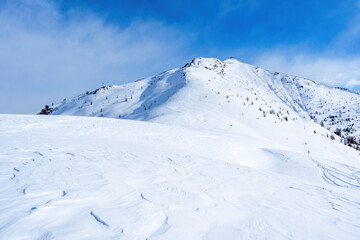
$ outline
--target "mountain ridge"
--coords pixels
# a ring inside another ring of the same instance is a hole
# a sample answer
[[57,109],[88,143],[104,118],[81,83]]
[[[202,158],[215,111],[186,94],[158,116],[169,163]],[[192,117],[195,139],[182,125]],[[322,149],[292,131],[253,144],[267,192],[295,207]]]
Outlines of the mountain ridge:
[[[222,61],[215,58],[205,58],[199,57],[186,64],[181,68],[173,69],[147,78],[141,79],[131,83],[114,86],[102,87],[94,91],[86,93],[70,100],[53,106],[50,114],[63,115],[93,116],[132,119],[136,120],[155,121],[165,114],[176,114],[180,117],[188,111],[195,112],[193,108],[194,104],[199,102],[197,111],[202,111],[206,108],[210,109],[215,105],[223,105],[227,102],[233,104],[234,111],[241,111],[242,106],[248,102],[260,109],[263,115],[275,113],[279,115],[278,119],[290,119],[289,114],[292,110],[292,119],[299,118],[312,119],[332,132],[340,131],[345,137],[352,136],[360,140],[360,96],[358,92],[340,88],[333,88],[323,84],[318,84],[311,80],[278,72],[273,72],[241,62],[233,58]],[[255,101],[262,102],[255,105]],[[275,105],[270,107],[266,105],[271,104]],[[220,109],[218,114],[223,114]]]

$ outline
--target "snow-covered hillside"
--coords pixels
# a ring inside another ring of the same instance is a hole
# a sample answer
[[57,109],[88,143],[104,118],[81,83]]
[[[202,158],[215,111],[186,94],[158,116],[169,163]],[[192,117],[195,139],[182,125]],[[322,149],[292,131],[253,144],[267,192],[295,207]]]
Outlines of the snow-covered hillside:
[[[360,239],[360,152],[341,143],[339,138],[327,129],[344,128],[351,124],[354,134],[358,137],[357,106],[359,94],[315,84],[311,81],[278,73],[274,73],[230,59],[223,62],[216,59],[197,58],[182,68],[167,71],[156,76],[119,86],[104,87],[42,110],[49,116],[0,115],[0,239]],[[343,112],[348,109],[353,119],[346,120]],[[332,117],[340,108],[342,116]]]
[[[360,159],[358,151],[325,137],[327,130],[310,121],[282,121],[276,124],[263,118],[256,121],[233,122],[225,116],[223,130],[185,127],[157,123],[117,119],[62,116],[22,116],[0,115],[0,213],[0,239],[360,239]],[[174,113],[173,122],[179,121]]]
[[[118,86],[103,87],[95,91],[81,95],[71,100],[65,100],[60,104],[53,106],[52,114],[61,115],[95,116],[153,121],[158,122],[168,122],[167,118],[176,119],[175,124],[196,124],[203,123],[212,124],[217,127],[223,124],[223,118],[228,119],[228,124],[235,124],[242,115],[246,115],[248,111],[252,112],[257,111],[256,118],[271,114],[277,116],[276,121],[289,120],[300,118],[311,118],[332,132],[339,128],[345,136],[353,136],[360,140],[360,95],[356,92],[326,86],[309,80],[280,73],[275,73],[231,59],[223,62],[217,59],[207,58],[196,58],[190,63],[181,68],[168,71],[161,74],[132,83]],[[189,120],[188,116],[193,116],[190,122],[184,122],[184,119]]]

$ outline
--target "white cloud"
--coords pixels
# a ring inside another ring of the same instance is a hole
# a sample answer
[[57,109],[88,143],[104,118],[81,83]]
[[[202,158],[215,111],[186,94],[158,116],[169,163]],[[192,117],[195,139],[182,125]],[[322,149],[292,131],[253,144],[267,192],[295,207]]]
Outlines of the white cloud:
[[345,86],[349,88],[351,88],[355,87],[360,86],[360,77],[356,78],[353,78],[349,79],[349,80],[346,84]]
[[[17,113],[29,113],[38,111],[42,106],[50,101],[57,101],[65,97],[73,95],[98,87],[103,83],[108,84],[119,84],[157,73],[185,63],[184,51],[189,38],[176,30],[168,28],[159,22],[150,21],[144,22],[140,20],[134,22],[128,27],[121,29],[113,25],[106,24],[93,13],[72,11],[67,13],[61,13],[53,2],[43,0],[31,1],[10,1],[0,6],[0,112]],[[12,107],[5,102],[13,102]]]
[[360,57],[340,58],[326,57],[302,53],[300,51],[296,52],[292,52],[291,54],[271,52],[259,55],[254,59],[254,64],[270,70],[282,72],[314,80],[320,83],[324,83],[331,86],[337,86],[353,88],[360,86]]

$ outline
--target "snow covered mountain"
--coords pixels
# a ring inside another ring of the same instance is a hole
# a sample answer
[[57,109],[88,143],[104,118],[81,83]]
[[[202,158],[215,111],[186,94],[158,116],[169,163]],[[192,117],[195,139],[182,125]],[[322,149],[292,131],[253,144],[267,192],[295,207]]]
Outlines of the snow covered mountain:
[[[48,116],[0,115],[0,239],[355,239],[360,239],[360,156],[358,151],[341,143],[340,138],[313,120],[324,121],[324,126],[337,127],[348,123],[344,120],[342,125],[325,120],[325,114],[333,114],[344,105],[341,101],[356,99],[357,94],[316,84],[308,80],[270,72],[230,59],[223,62],[216,59],[197,58],[182,68],[165,72],[156,76],[125,85],[104,87],[43,110]],[[351,114],[355,117],[354,102]],[[318,109],[323,109],[320,115]]]
[[[95,116],[162,122],[167,122],[168,118],[175,119],[178,124],[192,124],[204,122],[218,126],[223,122],[223,117],[229,120],[229,125],[235,122],[248,111],[258,110],[257,117],[273,114],[277,116],[277,120],[304,118],[309,118],[333,132],[340,128],[344,136],[352,136],[360,140],[360,96],[357,92],[344,89],[334,88],[305,79],[281,73],[267,71],[257,67],[242,63],[232,58],[223,62],[217,59],[207,58],[196,58],[190,63],[181,68],[168,71],[133,83],[117,86],[104,87],[53,106],[51,114],[60,115]],[[191,123],[186,123],[183,119],[192,116]]]

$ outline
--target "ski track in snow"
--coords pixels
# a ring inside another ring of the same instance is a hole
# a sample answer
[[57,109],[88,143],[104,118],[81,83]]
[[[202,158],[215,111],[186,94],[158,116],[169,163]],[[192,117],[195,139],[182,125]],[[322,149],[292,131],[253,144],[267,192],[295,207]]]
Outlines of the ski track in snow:
[[344,164],[338,166],[344,169],[344,171],[342,171],[335,167],[334,166],[326,167],[322,165],[317,161],[313,159],[312,159],[320,169],[322,177],[325,181],[336,186],[348,188],[360,189],[360,169],[357,169],[353,167],[348,166]]

